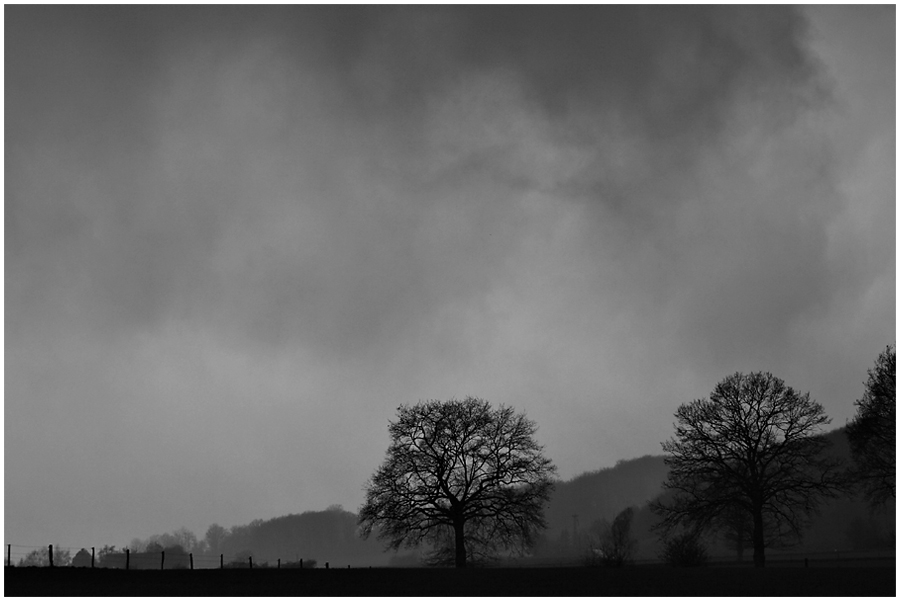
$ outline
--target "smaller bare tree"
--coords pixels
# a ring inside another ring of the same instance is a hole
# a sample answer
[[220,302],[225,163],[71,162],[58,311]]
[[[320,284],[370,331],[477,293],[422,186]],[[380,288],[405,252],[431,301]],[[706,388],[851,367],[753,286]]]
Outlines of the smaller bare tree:
[[[738,562],[743,561],[745,548],[752,546],[752,537],[753,527],[752,520],[747,512],[734,507],[728,507],[718,520],[715,529],[721,531],[723,539],[729,548],[735,550]],[[767,538],[771,539],[771,535],[766,535]]]
[[[18,566],[28,566],[49,567],[51,564],[49,546],[44,546],[30,552],[18,562]],[[69,566],[71,562],[71,552],[67,549],[57,546],[53,546],[53,566],[59,567],[62,566]]]
[[698,530],[688,530],[664,539],[661,557],[668,565],[678,567],[697,567],[705,565],[707,561],[707,552],[701,534]]
[[615,518],[612,525],[608,525],[600,535],[599,542],[595,548],[593,542],[589,550],[589,564],[599,564],[605,566],[621,567],[632,559],[637,545],[631,534],[631,526],[634,515],[633,507],[629,507],[619,513]]

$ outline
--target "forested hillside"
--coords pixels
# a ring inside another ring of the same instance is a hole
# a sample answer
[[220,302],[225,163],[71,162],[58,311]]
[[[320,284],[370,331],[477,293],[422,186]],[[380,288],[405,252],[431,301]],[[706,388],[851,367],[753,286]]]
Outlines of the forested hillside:
[[[664,492],[662,485],[668,474],[662,455],[618,462],[614,467],[580,475],[568,481],[558,483],[547,511],[548,528],[541,537],[535,552],[538,556],[578,557],[585,554],[588,547],[619,512],[630,506],[636,508],[631,534],[638,542],[636,557],[650,559],[659,557],[658,533],[650,529],[658,520],[647,504]],[[885,549],[894,547],[896,519],[893,506],[875,512],[860,495],[850,494],[822,501],[818,514],[814,515],[799,542],[773,550],[814,553]],[[844,427],[826,433],[826,438],[832,443],[830,452],[849,466],[851,458]],[[712,553],[720,556],[737,555],[737,549],[717,534],[706,539]]]
[[[384,552],[384,544],[376,539],[361,540],[358,533],[357,515],[336,505],[322,511],[308,511],[226,528],[212,524],[201,541],[185,529],[144,540],[133,540],[132,552],[147,550],[151,541],[162,547],[174,547],[200,555],[225,555],[226,559],[241,561],[252,555],[255,564],[306,560],[315,560],[321,568],[326,561],[335,566],[417,565],[420,553],[414,551]],[[635,509],[630,535],[638,541],[635,559],[658,559],[660,549],[658,533],[650,528],[659,520],[647,504],[662,494],[667,471],[663,456],[649,456],[620,461],[613,467],[582,474],[570,480],[557,483],[546,511],[548,528],[538,536],[533,552],[537,558],[576,560],[583,558],[618,513],[629,507]],[[816,553],[893,548],[895,536],[895,516],[893,506],[874,512],[861,496],[841,496],[822,502],[820,513],[813,518],[801,541],[789,547],[771,550]],[[850,454],[844,428],[829,432],[826,436],[832,443],[830,451],[849,465]],[[712,556],[737,556],[737,548],[717,534],[706,539]]]
[[[866,501],[861,494],[853,494],[826,500],[822,505],[820,512],[812,520],[801,541],[794,549],[815,552],[839,552],[843,550],[874,550],[894,547],[896,518],[894,505],[875,510]],[[848,466],[852,462],[845,427],[827,433],[826,438],[832,442],[831,452]]]
[[613,467],[582,474],[568,481],[558,482],[546,512],[548,527],[541,539],[537,554],[569,555],[582,553],[589,543],[590,536],[596,536],[619,512],[630,506],[642,506],[657,496],[661,491],[667,472],[662,456],[649,456],[620,461]]
[[316,559],[321,567],[326,561],[334,565],[385,565],[393,554],[382,553],[383,545],[375,539],[363,540],[357,535],[357,515],[336,506],[323,511],[310,511],[299,514],[291,514],[267,520],[257,520],[246,525],[232,527],[219,543],[219,552],[233,556],[238,556],[250,553],[260,562],[264,560],[274,561],[278,558],[291,561]]

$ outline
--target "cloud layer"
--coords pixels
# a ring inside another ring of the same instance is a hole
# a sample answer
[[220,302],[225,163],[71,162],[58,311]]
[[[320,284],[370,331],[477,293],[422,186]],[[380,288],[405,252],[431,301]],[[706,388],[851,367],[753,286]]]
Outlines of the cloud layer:
[[[186,524],[197,530],[343,502],[351,508],[386,446],[386,423],[399,403],[472,394],[527,410],[564,477],[659,449],[678,404],[707,394],[717,381],[734,370],[769,370],[822,401],[838,426],[851,415],[866,369],[895,332],[894,185],[893,132],[893,32],[881,8],[801,13],[788,7],[455,7],[435,8],[203,7],[12,7],[7,11],[6,182],[6,383],[7,494],[8,528],[29,537],[28,516],[41,511],[61,514],[39,533],[73,535],[147,535]],[[892,72],[863,78],[859,64]],[[63,526],[75,514],[84,527]]]

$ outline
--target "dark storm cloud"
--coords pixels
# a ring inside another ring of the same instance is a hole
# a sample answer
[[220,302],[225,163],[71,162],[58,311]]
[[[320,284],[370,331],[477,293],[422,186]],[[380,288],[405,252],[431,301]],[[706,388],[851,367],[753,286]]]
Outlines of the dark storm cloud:
[[[454,201],[435,193],[435,181],[449,172],[453,189],[473,188],[484,195],[457,226],[492,232],[507,217],[505,208],[481,209],[479,203],[502,205],[510,189],[547,187],[527,169],[508,161],[520,141],[514,136],[473,155],[459,148],[452,163],[429,167],[436,146],[428,122],[436,102],[472,73],[507,77],[531,119],[550,122],[554,144],[587,154],[579,171],[558,182],[561,191],[579,200],[613,206],[624,227],[641,229],[643,220],[668,215],[683,193],[682,177],[693,169],[693,157],[722,135],[741,94],[754,94],[766,107],[765,120],[777,121],[810,91],[811,69],[800,48],[803,21],[789,8],[743,9],[607,7],[456,7],[433,9],[274,8],[258,11],[241,8],[102,9],[51,11],[46,7],[21,7],[10,16],[24,22],[11,33],[10,77],[16,82],[7,107],[23,117],[10,124],[8,164],[14,191],[19,173],[42,171],[48,176],[30,178],[31,194],[9,193],[7,250],[14,259],[26,244],[65,263],[52,274],[99,311],[97,324],[135,323],[149,326],[172,311],[190,313],[199,304],[218,306],[245,292],[259,297],[246,307],[239,300],[227,316],[267,339],[281,340],[305,333],[325,340],[344,321],[353,340],[376,339],[400,317],[425,311],[444,296],[488,287],[495,254],[507,251],[470,236],[454,255],[475,272],[456,273],[455,291],[445,289],[414,239],[424,203]],[[305,195],[296,201],[316,206],[333,235],[312,250],[316,256],[268,256],[239,273],[240,283],[222,282],[208,264],[240,202],[270,204],[272,193]],[[616,172],[605,124],[591,120],[612,110],[618,132],[641,145],[640,164]],[[161,137],[166,130],[188,130],[205,140],[205,150],[186,146],[185,165],[162,165],[173,151]],[[248,163],[258,159],[279,183],[277,191],[248,185]],[[352,179],[379,180],[382,188],[346,191]],[[159,103],[186,87],[191,97],[174,108]],[[301,162],[315,165],[300,183],[291,167]],[[193,67],[179,80],[171,72],[184,61]],[[310,105],[307,85],[326,89]],[[478,187],[479,177],[509,185]],[[420,296],[420,307],[401,299],[412,294]],[[46,296],[38,286],[24,297]]]

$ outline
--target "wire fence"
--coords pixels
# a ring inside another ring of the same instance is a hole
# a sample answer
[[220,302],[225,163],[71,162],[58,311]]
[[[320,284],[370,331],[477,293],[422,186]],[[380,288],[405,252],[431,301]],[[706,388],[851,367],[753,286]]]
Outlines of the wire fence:
[[[296,553],[291,557],[259,555],[243,552],[235,554],[181,551],[177,548],[136,552],[129,548],[117,549],[90,547],[53,545],[39,546],[7,544],[4,564],[8,567],[61,567],[142,570],[209,569],[353,568],[351,564],[320,564],[316,559],[299,557]],[[894,549],[866,550],[841,549],[830,551],[767,551],[767,564],[818,566],[863,565],[894,561],[896,554]],[[543,567],[584,566],[584,558],[574,557],[533,557],[523,560],[505,561],[497,566]],[[736,566],[753,564],[749,558],[739,562],[732,556],[714,556],[709,559],[709,566]],[[658,558],[640,558],[631,561],[633,565],[660,565],[664,562]],[[368,565],[357,565],[362,569]]]
[[[4,564],[8,567],[59,567],[133,569],[138,570],[163,569],[286,568],[315,568],[319,566],[317,559],[290,557],[255,556],[249,553],[228,554],[196,553],[173,548],[136,552],[129,548],[117,549],[58,545],[36,546],[7,544]],[[323,568],[331,568],[330,564],[326,562]]]

